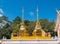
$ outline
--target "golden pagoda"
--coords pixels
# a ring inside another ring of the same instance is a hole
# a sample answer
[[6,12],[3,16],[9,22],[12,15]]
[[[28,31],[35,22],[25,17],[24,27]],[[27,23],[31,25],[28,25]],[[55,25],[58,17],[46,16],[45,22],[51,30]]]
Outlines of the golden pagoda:
[[11,38],[13,40],[21,40],[21,39],[26,37],[23,36],[28,36],[29,35],[27,29],[26,31],[26,26],[24,24],[24,8],[22,8],[22,21],[19,32],[15,33],[12,33]]
[[41,40],[46,39],[50,39],[51,37],[50,32],[46,33],[42,28],[38,19],[38,7],[37,7],[36,11],[37,15],[36,13],[37,16],[36,19],[37,17],[36,24],[35,28],[33,32],[33,37],[34,35],[37,39]]
[[45,40],[51,39],[51,36],[49,32],[47,33],[42,29],[40,23],[38,19],[38,6],[36,10],[37,14],[37,15],[36,19],[37,17],[36,24],[35,28],[31,36],[29,36],[29,34],[27,30],[26,31],[26,26],[24,24],[24,8],[22,8],[22,24],[21,24],[19,32],[18,32],[14,34],[12,32],[11,37],[11,39],[14,40],[42,40],[47,39]]

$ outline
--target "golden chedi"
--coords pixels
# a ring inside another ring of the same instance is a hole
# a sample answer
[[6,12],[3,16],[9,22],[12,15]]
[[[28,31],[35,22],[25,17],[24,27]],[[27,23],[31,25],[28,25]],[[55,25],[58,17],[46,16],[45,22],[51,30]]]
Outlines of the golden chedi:
[[37,19],[35,28],[33,32],[33,36],[34,36],[39,40],[48,39],[52,38],[51,37],[50,33],[45,33],[45,32],[41,27],[40,23],[38,19],[38,6],[36,10],[37,14]]
[[27,29],[26,31],[26,26],[24,24],[24,8],[22,8],[22,24],[21,22],[20,30],[16,33],[12,33],[11,38],[13,40],[18,40],[23,39],[27,36],[29,35]]
[[[24,9],[22,9],[22,24],[21,24],[19,32],[18,32],[14,34],[12,32],[11,39],[14,40],[45,40],[43,39],[47,40],[52,38],[51,37],[50,32],[46,33],[42,28],[38,19],[38,6],[36,10],[37,14],[36,17],[37,15],[36,19],[37,17],[36,24],[34,31],[33,30],[31,37],[29,34],[27,30],[26,31],[26,26],[24,24]],[[17,36],[14,36],[15,35]]]

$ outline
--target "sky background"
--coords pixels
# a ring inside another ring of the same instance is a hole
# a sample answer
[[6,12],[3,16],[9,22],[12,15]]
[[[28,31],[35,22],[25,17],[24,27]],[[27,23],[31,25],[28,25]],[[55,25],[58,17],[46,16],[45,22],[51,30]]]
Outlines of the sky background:
[[[18,17],[22,18],[22,7],[24,7],[24,19],[27,20],[31,20],[29,21],[36,20],[36,10],[37,4],[39,9],[38,15],[39,13],[39,19],[49,19],[47,20],[52,21],[56,19],[56,15],[57,15],[56,11],[56,7],[59,11],[60,9],[60,0],[0,0],[0,12],[2,10],[3,11],[3,15],[7,16],[11,22],[16,16],[20,16]],[[0,16],[1,16],[1,15],[0,14]]]

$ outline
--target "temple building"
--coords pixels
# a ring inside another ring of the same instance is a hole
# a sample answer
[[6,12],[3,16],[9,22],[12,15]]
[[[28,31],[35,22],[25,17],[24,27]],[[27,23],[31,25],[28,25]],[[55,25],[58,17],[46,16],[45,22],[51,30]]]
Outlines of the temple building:
[[11,38],[13,40],[42,40],[47,39],[45,40],[51,39],[51,37],[50,32],[46,33],[42,28],[39,21],[38,16],[38,6],[36,9],[36,14],[37,12],[36,17],[36,23],[33,33],[32,31],[32,35],[30,37],[28,31],[27,32],[26,27],[24,23],[24,8],[22,8],[22,21],[19,32],[14,34],[12,31]]
[[60,40],[60,11],[56,9],[57,15],[56,22],[55,23],[55,27],[54,31],[57,32],[58,37]]

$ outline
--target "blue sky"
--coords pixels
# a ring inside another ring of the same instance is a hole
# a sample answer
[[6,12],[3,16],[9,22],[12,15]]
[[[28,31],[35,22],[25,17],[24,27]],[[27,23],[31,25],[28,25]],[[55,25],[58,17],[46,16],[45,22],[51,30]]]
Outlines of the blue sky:
[[31,20],[29,21],[36,20],[36,8],[38,4],[39,11],[38,15],[39,13],[39,19],[49,19],[47,20],[51,21],[56,19],[57,12],[56,14],[56,7],[59,11],[60,9],[60,0],[0,0],[0,8],[2,8],[4,12],[3,16],[4,15],[7,16],[11,22],[16,16],[19,16],[21,19],[22,15],[22,11],[21,13],[22,7],[24,7],[24,19],[27,20]]

